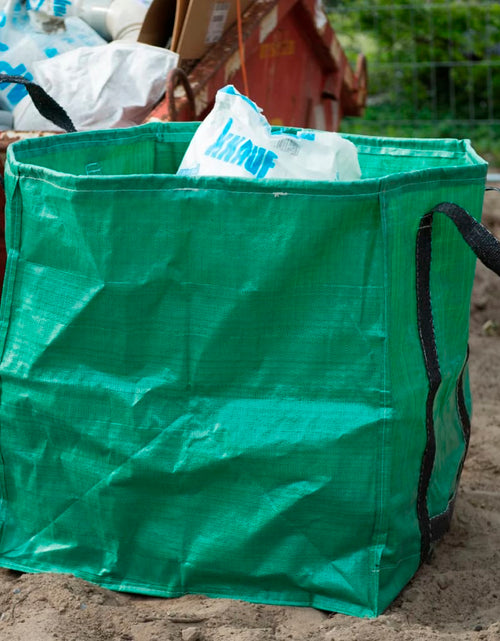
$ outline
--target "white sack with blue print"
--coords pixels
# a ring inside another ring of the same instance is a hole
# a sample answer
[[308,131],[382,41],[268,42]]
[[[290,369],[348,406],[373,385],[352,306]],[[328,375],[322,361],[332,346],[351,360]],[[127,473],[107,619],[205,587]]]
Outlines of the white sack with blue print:
[[227,86],[217,92],[214,108],[198,128],[184,156],[177,173],[186,176],[226,176],[263,179],[280,179],[350,181],[359,179],[361,174],[355,146],[336,133],[305,129],[293,130],[272,128],[255,103],[241,94],[232,86]]

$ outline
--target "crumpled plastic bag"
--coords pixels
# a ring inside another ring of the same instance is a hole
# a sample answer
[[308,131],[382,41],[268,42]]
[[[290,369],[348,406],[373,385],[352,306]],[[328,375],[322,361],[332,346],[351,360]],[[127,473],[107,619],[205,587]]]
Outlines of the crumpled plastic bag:
[[[134,42],[116,41],[97,47],[84,47],[35,64],[34,69],[35,81],[66,110],[77,130],[101,129],[132,126],[141,123],[164,93],[167,74],[178,63],[178,54],[162,48]],[[14,112],[14,127],[20,130],[57,130],[56,126],[41,116],[27,97],[18,106]]]
[[177,173],[181,175],[200,176],[231,176],[235,177],[312,180],[337,180],[348,181],[360,179],[361,173],[355,146],[336,133],[305,129],[296,130],[271,128],[258,106],[231,86],[227,86],[217,92],[214,108],[198,128],[184,156]]
[[136,41],[150,4],[152,0],[26,0],[28,9],[34,14],[46,17],[44,19],[65,18],[72,16],[76,16],[82,19],[94,29],[107,41],[125,38],[130,41]]
[[[53,20],[50,25],[45,25],[33,19],[33,12],[27,11],[26,6],[17,0],[8,0],[0,5],[0,73],[11,75],[22,75],[28,80],[33,80],[33,74],[34,66],[37,61],[53,57],[79,47],[86,46],[91,47],[104,44],[105,40],[82,20],[76,17],[68,18],[66,22]],[[16,106],[26,95],[26,89],[21,85],[2,83],[0,87],[0,108],[12,111]]]

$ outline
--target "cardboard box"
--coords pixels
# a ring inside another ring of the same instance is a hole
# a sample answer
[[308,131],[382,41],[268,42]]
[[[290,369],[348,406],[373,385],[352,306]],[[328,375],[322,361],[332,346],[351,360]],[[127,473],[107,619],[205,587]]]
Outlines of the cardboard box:
[[171,48],[171,42],[177,11],[178,0],[153,0],[147,12],[137,41],[155,46]]
[[[176,0],[173,8],[174,0],[153,0],[148,11],[139,36],[139,41],[158,46],[167,46],[172,50],[178,53],[182,60],[200,59],[211,45],[217,42],[222,36],[224,32],[237,21],[237,5],[236,0]],[[252,0],[241,0],[241,9],[243,13],[250,4]]]

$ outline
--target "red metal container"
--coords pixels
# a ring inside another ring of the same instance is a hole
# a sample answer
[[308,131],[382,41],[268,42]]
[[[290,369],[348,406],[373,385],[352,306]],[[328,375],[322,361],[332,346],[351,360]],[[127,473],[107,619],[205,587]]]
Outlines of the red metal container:
[[[244,59],[248,81],[248,96],[261,107],[268,121],[276,125],[307,127],[325,130],[338,130],[343,115],[361,115],[365,105],[367,84],[366,63],[363,55],[358,58],[356,71],[352,69],[334,32],[318,4],[318,0],[258,0],[252,4],[242,16]],[[148,120],[202,120],[212,108],[217,90],[230,83],[244,94],[242,63],[240,57],[237,25],[233,25],[225,34],[184,77],[177,69],[167,84],[166,97],[152,112]],[[176,87],[179,81],[185,88]]]

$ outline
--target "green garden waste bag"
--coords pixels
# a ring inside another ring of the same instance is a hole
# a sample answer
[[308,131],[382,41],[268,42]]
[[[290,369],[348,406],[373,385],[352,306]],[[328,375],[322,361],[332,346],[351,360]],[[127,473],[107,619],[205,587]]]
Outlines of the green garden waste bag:
[[467,373],[469,304],[476,256],[500,272],[500,253],[495,239],[479,224],[487,166],[466,141],[390,139],[350,136],[358,151],[363,178],[355,182],[296,182],[184,177],[174,175],[196,127],[196,123],[154,123],[125,130],[97,131],[26,140],[10,146],[5,173],[7,264],[1,307],[0,415],[1,491],[0,565],[25,572],[67,572],[112,589],[168,597],[197,593],[264,603],[312,606],[359,616],[377,616],[396,597],[449,526],[470,429],[470,402]]

